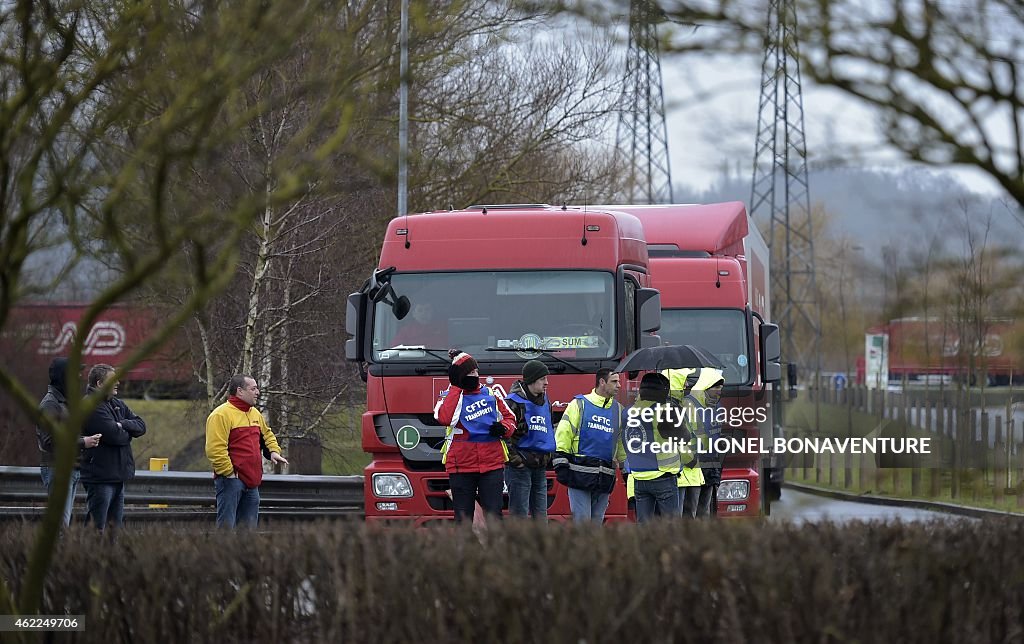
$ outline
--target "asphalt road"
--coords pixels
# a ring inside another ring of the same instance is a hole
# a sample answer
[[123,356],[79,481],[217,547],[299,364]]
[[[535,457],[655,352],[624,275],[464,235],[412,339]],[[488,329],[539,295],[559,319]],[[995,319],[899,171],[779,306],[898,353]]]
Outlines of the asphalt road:
[[770,521],[817,522],[829,520],[835,522],[862,521],[879,521],[888,522],[900,520],[904,522],[937,520],[942,521],[973,520],[947,513],[908,508],[842,501],[797,491],[784,487],[781,500],[772,503]]

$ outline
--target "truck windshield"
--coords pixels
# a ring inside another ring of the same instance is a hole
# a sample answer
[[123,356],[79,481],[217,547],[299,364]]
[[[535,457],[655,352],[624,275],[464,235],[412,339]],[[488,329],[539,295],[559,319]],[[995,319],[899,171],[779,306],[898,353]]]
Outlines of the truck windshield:
[[515,352],[485,354],[485,348],[545,348],[562,358],[601,359],[615,357],[615,291],[613,274],[596,271],[485,271],[458,273],[395,273],[391,281],[395,294],[409,298],[411,311],[401,320],[397,319],[390,304],[383,301],[374,305],[373,360],[377,362],[424,361],[430,355],[412,347],[444,350],[454,346],[472,354],[479,359],[522,360]]
[[715,354],[726,367],[724,376],[726,385],[741,385],[748,382],[751,369],[745,313],[739,310],[666,309],[662,311],[662,325],[659,334],[663,340],[671,344],[689,344],[699,346]]

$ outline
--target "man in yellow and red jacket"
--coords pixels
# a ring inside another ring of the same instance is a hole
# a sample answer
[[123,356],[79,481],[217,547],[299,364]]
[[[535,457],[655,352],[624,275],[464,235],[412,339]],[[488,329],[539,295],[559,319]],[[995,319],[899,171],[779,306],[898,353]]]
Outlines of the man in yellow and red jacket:
[[270,453],[270,461],[287,464],[274,435],[255,405],[259,395],[259,387],[252,377],[245,375],[235,375],[228,384],[229,398],[209,415],[206,425],[206,454],[214,470],[217,514],[216,526],[234,528],[238,523],[254,527],[258,522],[259,490],[263,475],[261,437]]
[[470,354],[453,349],[448,352],[453,361],[449,369],[450,386],[442,395],[435,408],[435,418],[447,427],[442,456],[449,479],[456,522],[467,519],[471,522],[474,516],[475,500],[478,495],[484,514],[500,519],[502,515],[504,466],[508,458],[507,446],[502,439],[511,437],[516,427],[515,417],[503,399],[495,395],[486,387],[480,387],[477,361]]

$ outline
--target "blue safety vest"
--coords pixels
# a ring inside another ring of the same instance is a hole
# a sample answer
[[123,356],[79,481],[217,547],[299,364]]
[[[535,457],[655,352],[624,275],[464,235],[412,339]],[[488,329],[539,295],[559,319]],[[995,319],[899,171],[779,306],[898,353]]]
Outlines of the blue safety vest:
[[582,400],[582,405],[577,454],[593,457],[606,461],[613,461],[621,413],[621,406],[616,400],[607,408],[597,406],[583,395],[578,395],[574,398]]
[[468,440],[472,442],[489,442],[499,440],[490,434],[490,428],[494,422],[501,422],[501,415],[497,407],[497,400],[487,387],[482,387],[479,392],[474,394],[462,393],[462,403],[459,415],[458,421],[469,434]]
[[[668,443],[658,430],[656,420],[644,420],[640,410],[652,407],[655,403],[648,401],[639,401],[623,413],[623,435],[622,440],[626,455],[626,464],[624,468],[641,479],[648,480],[666,474],[678,474],[681,469],[681,460],[679,451],[652,450],[652,444],[659,444],[664,447]],[[630,419],[630,409],[637,410]]]
[[699,455],[699,460],[703,463],[709,463],[718,464],[722,456],[714,450],[715,441],[721,437],[721,424],[716,416],[717,407],[706,407],[691,394],[687,396],[697,408],[705,410],[702,423],[697,422],[701,433],[700,439],[704,447]]
[[698,457],[701,462],[717,462],[719,455],[713,451],[714,440],[721,436],[721,425],[715,418],[715,408],[708,407],[691,394],[687,394],[686,398],[694,405],[695,417],[695,425],[698,431],[698,440],[703,446]]
[[527,429],[526,435],[522,437],[518,444],[518,449],[546,453],[555,451],[555,441],[551,417],[550,407],[545,396],[543,403],[539,405],[532,402],[518,393],[513,393],[507,398],[524,406],[523,413]]

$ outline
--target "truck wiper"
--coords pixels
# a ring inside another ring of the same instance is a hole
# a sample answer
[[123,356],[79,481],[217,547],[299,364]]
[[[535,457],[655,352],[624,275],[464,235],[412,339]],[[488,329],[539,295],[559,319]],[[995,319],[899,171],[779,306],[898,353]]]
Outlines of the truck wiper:
[[397,345],[384,350],[387,351],[415,351],[422,352],[436,358],[442,362],[449,363],[450,360],[447,354],[448,350],[446,349],[427,348],[420,345]]
[[[414,370],[416,374],[421,375],[437,371],[435,372],[445,373],[450,362],[447,353],[447,349],[433,349],[420,345],[396,345],[380,353],[393,352],[416,352],[421,353],[425,356],[428,355],[436,359],[441,364],[424,367],[416,367]],[[421,357],[419,356],[406,356],[409,357]]]
[[[574,364],[555,356],[553,351],[549,349],[533,348],[526,349],[511,347],[488,347],[484,351],[493,352],[533,352],[548,356],[568,367],[571,367],[579,373],[587,373],[586,371]],[[564,372],[564,367],[560,370]]]

